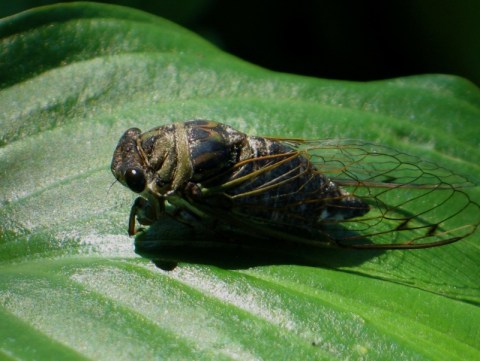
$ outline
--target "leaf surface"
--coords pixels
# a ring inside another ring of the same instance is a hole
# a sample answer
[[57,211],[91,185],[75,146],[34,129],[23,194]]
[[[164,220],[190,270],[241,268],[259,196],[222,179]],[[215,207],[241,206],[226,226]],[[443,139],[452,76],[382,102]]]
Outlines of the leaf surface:
[[[202,360],[355,359],[454,360],[479,359],[480,289],[480,234],[448,246],[426,250],[373,253],[321,250],[299,257],[309,262],[256,264],[254,254],[248,268],[225,261],[226,267],[185,261],[170,273],[161,270],[134,252],[134,241],[126,235],[127,218],[134,195],[114,181],[109,168],[116,142],[125,129],[135,126],[145,130],[170,122],[192,119],[210,119],[228,124],[249,134],[309,138],[353,138],[384,144],[430,160],[474,180],[479,173],[480,91],[468,81],[450,76],[426,75],[366,83],[340,82],[275,73],[247,63],[220,51],[194,34],[160,18],[126,8],[88,3],[73,3],[35,9],[0,21],[0,306],[0,357],[24,360],[58,358],[79,359],[193,359]],[[164,238],[179,242],[191,236],[189,229],[166,224]],[[467,190],[472,199],[480,199],[478,186]]]

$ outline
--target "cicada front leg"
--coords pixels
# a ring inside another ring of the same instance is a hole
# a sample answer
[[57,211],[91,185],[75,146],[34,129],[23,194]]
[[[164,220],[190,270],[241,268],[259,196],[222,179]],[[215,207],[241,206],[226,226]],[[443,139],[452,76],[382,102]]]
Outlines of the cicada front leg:
[[150,225],[156,221],[157,217],[157,213],[154,206],[150,202],[144,198],[138,197],[134,202],[131,208],[128,225],[128,233],[130,237],[134,235],[142,230],[143,228],[135,229],[136,218],[141,225]]

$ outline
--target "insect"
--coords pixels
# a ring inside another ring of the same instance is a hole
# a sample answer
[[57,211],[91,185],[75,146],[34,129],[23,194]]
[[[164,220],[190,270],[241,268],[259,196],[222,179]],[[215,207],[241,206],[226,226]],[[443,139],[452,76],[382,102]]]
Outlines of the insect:
[[128,233],[134,236],[136,219],[143,225],[149,225],[167,214],[189,225],[200,225],[219,234],[248,236],[260,239],[275,239],[334,248],[375,249],[407,249],[435,247],[455,242],[473,233],[480,222],[480,207],[462,189],[469,184],[464,178],[436,165],[385,147],[354,141],[285,139],[249,136],[224,124],[203,120],[194,120],[164,125],[143,133],[137,128],[128,129],[120,139],[113,156],[111,170],[118,181],[139,195],[131,209],[128,225]]

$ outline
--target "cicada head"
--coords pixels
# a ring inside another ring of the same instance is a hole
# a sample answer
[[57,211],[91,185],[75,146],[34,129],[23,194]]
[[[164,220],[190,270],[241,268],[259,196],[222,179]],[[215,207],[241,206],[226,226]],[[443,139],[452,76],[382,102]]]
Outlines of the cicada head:
[[111,165],[111,170],[117,180],[125,186],[137,193],[143,193],[146,187],[150,176],[147,164],[143,153],[137,144],[141,133],[140,129],[136,128],[131,128],[124,133],[120,139],[114,153]]

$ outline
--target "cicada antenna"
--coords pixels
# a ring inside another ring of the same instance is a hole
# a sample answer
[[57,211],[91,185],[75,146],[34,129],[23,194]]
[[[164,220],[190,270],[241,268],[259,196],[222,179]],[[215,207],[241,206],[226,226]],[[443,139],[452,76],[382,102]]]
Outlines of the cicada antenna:
[[118,182],[118,181],[116,178],[111,184],[108,189],[107,191],[107,195],[108,195],[110,191],[114,184]]

